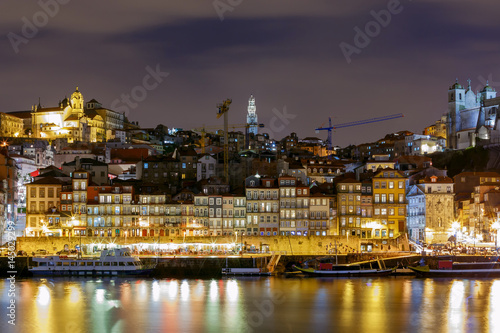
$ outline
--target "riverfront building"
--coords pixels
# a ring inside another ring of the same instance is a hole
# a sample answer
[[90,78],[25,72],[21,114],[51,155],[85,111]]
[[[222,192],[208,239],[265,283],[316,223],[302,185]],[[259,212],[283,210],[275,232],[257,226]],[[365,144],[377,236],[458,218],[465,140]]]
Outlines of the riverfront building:
[[400,171],[392,169],[383,169],[376,173],[373,179],[373,216],[374,220],[377,224],[374,229],[374,238],[392,238],[400,236],[406,232],[406,180],[404,176]]

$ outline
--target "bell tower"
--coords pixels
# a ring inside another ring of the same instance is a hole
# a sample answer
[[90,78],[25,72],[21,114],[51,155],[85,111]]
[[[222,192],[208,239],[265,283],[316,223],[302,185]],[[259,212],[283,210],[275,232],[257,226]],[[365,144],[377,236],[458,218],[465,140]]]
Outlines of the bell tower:
[[247,119],[248,133],[252,133],[255,135],[259,134],[258,133],[258,118],[256,112],[256,108],[255,99],[253,95],[251,95],[249,99],[247,111]]
[[449,88],[448,93],[448,110],[447,133],[447,146],[452,149],[457,147],[457,134],[461,129],[461,119],[460,112],[465,109],[465,89],[458,81],[456,78],[456,82]]
[[72,110],[73,108],[72,113],[79,113],[83,112],[83,110],[84,100],[82,95],[79,91],[77,86],[76,89],[71,96],[70,101],[70,103]]

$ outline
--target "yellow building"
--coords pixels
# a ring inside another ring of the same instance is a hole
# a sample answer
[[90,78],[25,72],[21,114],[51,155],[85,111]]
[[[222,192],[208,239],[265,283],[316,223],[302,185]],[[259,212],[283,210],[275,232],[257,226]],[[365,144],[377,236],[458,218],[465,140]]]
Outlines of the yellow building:
[[26,206],[27,210],[26,217],[26,236],[37,236],[62,235],[62,229],[61,221],[57,218],[50,218],[50,216],[57,211],[60,203],[60,194],[64,182],[54,177],[45,177],[26,185],[27,197]]
[[[337,182],[337,204],[338,210],[337,214],[339,218],[339,231],[341,236],[355,236],[362,237],[361,233],[362,229],[361,220],[362,215],[361,196],[361,182],[351,178],[350,178]],[[363,238],[367,235],[365,234]]]
[[330,235],[331,230],[330,225],[330,202],[331,198],[321,193],[316,193],[310,196],[309,221],[309,235],[324,236]]
[[5,137],[16,137],[24,135],[23,123],[22,119],[15,116],[4,113],[0,113],[0,136]]
[[373,219],[370,225],[373,238],[395,238],[405,233],[406,217],[406,180],[403,174],[397,170],[391,169],[385,169],[380,171],[372,178],[373,190]]
[[446,123],[447,125],[446,115],[444,115],[438,120],[434,124],[424,128],[423,134],[426,135],[430,135],[438,137],[447,138],[446,131]]
[[[299,148],[307,151],[312,153],[314,156],[323,157],[327,157],[329,153],[328,148],[320,144],[309,144],[305,143],[299,145]],[[333,155],[334,154],[336,152],[332,151]]]
[[89,142],[103,142],[114,137],[113,131],[119,130],[123,130],[124,115],[114,111],[103,108],[97,101],[92,100],[85,105],[83,96],[77,87],[69,99],[65,98],[55,107],[42,107],[40,104],[32,107],[32,129],[33,137],[51,140],[59,138],[66,138],[70,143],[78,141]]

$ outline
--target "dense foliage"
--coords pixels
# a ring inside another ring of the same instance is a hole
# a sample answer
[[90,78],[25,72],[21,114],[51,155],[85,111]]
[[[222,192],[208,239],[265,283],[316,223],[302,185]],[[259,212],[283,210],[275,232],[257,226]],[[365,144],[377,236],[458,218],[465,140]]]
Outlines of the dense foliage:
[[435,153],[431,155],[433,166],[439,169],[448,169],[448,177],[453,177],[461,172],[470,171],[486,171],[489,158],[489,151],[481,147],[471,147],[464,150],[458,151],[450,151],[439,153]]

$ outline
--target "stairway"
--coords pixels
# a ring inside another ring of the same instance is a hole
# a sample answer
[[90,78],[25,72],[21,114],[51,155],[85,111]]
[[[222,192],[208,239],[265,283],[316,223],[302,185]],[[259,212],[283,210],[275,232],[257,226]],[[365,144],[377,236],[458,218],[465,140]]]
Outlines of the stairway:
[[273,254],[267,266],[267,268],[268,272],[272,274],[274,271],[281,257],[281,254]]

